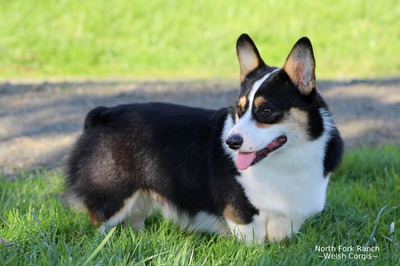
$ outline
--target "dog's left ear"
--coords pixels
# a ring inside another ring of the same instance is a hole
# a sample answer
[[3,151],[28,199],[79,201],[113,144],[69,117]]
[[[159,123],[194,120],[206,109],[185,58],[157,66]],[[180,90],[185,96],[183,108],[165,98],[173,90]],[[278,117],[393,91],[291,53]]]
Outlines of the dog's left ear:
[[316,85],[315,76],[315,61],[313,53],[313,49],[310,40],[306,37],[302,37],[304,38],[299,39],[292,49],[284,65],[283,70],[287,73],[294,85],[296,85],[302,94],[307,95],[314,89]]

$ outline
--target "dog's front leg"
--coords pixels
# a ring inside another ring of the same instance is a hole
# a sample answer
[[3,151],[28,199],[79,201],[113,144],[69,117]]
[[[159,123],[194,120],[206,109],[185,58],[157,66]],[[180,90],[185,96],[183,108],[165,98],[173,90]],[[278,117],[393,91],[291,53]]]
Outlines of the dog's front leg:
[[253,216],[253,220],[251,223],[247,224],[238,224],[228,219],[226,219],[226,221],[233,235],[237,237],[239,239],[247,241],[249,243],[253,243],[255,242],[260,244],[264,242],[266,237],[266,223],[265,218],[259,216],[259,215],[255,215]]
[[267,233],[268,241],[271,242],[278,242],[283,240],[284,239],[289,238],[298,231],[299,228],[303,221],[298,222],[294,222],[294,221],[287,217],[281,216],[277,217],[272,217],[268,219],[266,229],[267,227]]

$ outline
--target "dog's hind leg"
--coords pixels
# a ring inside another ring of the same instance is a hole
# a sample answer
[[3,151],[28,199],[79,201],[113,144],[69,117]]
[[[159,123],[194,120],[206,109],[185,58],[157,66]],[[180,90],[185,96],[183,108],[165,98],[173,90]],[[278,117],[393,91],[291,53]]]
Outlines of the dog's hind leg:
[[135,229],[139,230],[144,228],[144,223],[146,218],[152,214],[153,207],[154,205],[154,201],[148,194],[148,193],[143,191],[138,196],[132,208],[128,218],[127,218],[126,222],[130,222],[130,223]]
[[110,228],[115,226],[122,222],[130,222],[135,229],[139,229],[143,228],[145,219],[151,214],[154,203],[154,200],[148,196],[146,192],[139,190],[134,193],[131,197],[124,200],[124,204],[122,208],[100,226],[99,231],[103,232]]

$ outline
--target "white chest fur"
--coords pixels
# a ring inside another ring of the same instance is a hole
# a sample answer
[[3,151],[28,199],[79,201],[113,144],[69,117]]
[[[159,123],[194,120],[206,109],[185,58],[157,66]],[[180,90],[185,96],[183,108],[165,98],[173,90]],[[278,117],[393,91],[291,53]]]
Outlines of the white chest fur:
[[272,216],[284,216],[289,218],[295,223],[302,223],[305,219],[322,210],[325,202],[326,189],[328,182],[328,178],[323,176],[323,146],[318,143],[307,143],[301,147],[279,150],[271,154],[260,163],[242,172],[238,180],[244,188],[246,193],[253,205],[259,209],[268,219]]
[[316,141],[304,144],[301,147],[291,148],[289,152],[283,149],[271,154],[260,163],[242,172],[238,180],[242,185],[251,203],[260,210],[259,216],[255,217],[255,221],[252,226],[258,234],[253,234],[260,243],[267,237],[271,241],[279,241],[298,231],[300,227],[305,220],[323,209],[325,203],[326,191],[329,177],[323,177],[323,142],[321,146],[321,140]]

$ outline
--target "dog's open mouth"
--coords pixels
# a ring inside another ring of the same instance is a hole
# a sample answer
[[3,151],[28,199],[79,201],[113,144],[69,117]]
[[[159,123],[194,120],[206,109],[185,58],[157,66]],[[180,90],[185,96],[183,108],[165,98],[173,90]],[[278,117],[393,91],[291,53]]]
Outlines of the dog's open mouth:
[[288,137],[284,136],[280,136],[272,141],[264,148],[256,152],[239,152],[236,162],[237,167],[241,170],[245,170],[252,165],[256,164],[257,163],[263,159],[268,156],[268,154],[278,149],[283,146],[286,142]]

